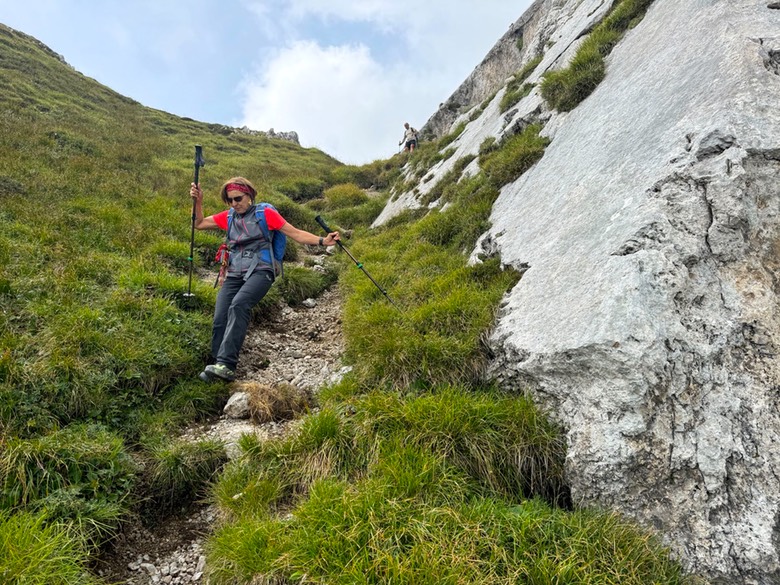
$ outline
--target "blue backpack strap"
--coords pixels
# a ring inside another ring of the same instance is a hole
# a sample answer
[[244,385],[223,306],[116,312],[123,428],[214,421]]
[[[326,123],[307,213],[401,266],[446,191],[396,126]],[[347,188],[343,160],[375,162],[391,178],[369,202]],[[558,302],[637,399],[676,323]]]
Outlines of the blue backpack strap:
[[256,206],[256,216],[258,223],[265,238],[269,245],[268,249],[274,271],[276,276],[283,276],[283,265],[282,261],[286,244],[286,236],[278,231],[269,229],[264,209],[269,208],[276,211],[275,207],[268,203],[258,203]]
[[229,242],[229,238],[230,230],[232,226],[232,223],[234,218],[235,210],[231,207],[228,211],[227,219],[226,242]]
[[269,204],[265,203],[257,203],[255,211],[257,220],[266,241],[270,243],[272,242],[272,237],[269,230],[264,210],[268,207],[273,207]]

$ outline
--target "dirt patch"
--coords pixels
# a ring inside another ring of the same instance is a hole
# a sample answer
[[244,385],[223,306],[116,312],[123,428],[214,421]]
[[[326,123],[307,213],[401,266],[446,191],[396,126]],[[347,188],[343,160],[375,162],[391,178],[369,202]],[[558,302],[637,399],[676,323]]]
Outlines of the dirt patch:
[[312,306],[284,307],[261,325],[251,328],[246,338],[237,371],[237,380],[254,381],[272,385],[283,381],[299,387],[315,390],[337,377],[341,368],[340,359],[343,352],[341,309],[341,300],[337,287],[333,287],[311,302]]
[[138,519],[131,520],[123,528],[122,532],[114,541],[111,549],[93,567],[93,572],[112,584],[143,585],[154,583],[180,584],[181,583],[200,583],[206,559],[202,549],[203,541],[215,522],[217,511],[201,504],[195,504],[182,509],[177,513],[166,518],[164,522],[148,527]]

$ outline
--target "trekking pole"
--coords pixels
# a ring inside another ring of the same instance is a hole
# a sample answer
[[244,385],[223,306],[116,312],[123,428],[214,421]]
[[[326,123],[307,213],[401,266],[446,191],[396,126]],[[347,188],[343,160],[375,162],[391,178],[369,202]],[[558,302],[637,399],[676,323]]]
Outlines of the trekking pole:
[[[196,216],[196,200],[193,198],[191,221],[191,234],[190,251],[188,259],[189,263],[189,271],[188,286],[187,293],[183,294],[186,299],[191,300],[195,295],[191,292],[191,288],[193,269],[194,245],[195,224]],[[202,155],[202,145],[195,145],[194,170],[194,184],[199,185],[199,171],[200,167],[204,166],[205,162]]]
[[[341,249],[349,256],[356,265],[382,293],[393,306],[402,313],[403,312],[392,300],[385,291],[364,268],[362,263],[359,262],[341,242],[340,240],[335,241]],[[314,219],[328,234],[334,232],[325,223],[322,217],[318,215]]]

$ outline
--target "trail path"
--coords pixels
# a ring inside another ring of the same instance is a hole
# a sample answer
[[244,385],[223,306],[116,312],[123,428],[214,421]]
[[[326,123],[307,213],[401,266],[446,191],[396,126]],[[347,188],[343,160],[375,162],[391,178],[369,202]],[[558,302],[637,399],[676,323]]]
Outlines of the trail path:
[[[231,390],[237,389],[241,382],[254,381],[270,385],[285,382],[314,391],[343,374],[341,359],[343,348],[341,329],[341,299],[335,285],[307,306],[285,307],[262,324],[251,326],[244,344],[235,384],[231,384]],[[130,585],[206,583],[203,573],[205,564],[203,544],[217,517],[216,509],[196,503],[151,529],[137,522],[127,526],[115,544],[113,551],[95,570],[109,583]],[[201,426],[188,429],[185,434],[194,438],[206,436],[223,440],[230,457],[236,453],[236,443],[243,433],[254,433],[267,438],[283,435],[290,424],[273,422],[257,425],[248,420],[238,420],[222,416]]]

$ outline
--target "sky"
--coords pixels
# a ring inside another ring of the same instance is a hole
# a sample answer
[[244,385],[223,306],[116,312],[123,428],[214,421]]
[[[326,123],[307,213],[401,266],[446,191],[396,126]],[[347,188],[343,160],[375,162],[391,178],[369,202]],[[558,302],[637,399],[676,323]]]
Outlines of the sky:
[[58,53],[79,72],[148,107],[205,122],[260,130],[297,131],[302,146],[318,148],[346,164],[361,164],[390,157],[399,150],[404,121],[419,129],[459,86],[528,7],[530,0],[19,0],[0,0],[0,22],[34,37]]

